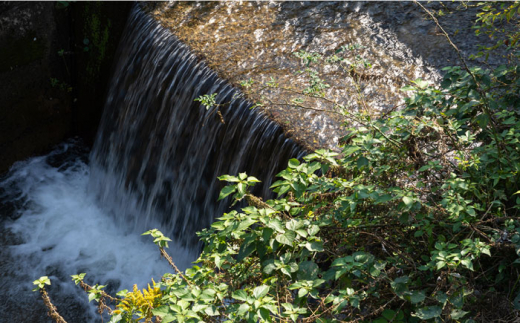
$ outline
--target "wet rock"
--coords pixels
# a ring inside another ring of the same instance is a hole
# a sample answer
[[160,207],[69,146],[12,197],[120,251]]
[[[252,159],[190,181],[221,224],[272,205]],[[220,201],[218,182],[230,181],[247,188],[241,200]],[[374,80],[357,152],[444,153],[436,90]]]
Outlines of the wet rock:
[[[157,4],[149,8],[151,14],[183,41],[223,78],[237,86],[243,81],[251,79],[257,84],[273,80],[281,87],[291,88],[287,91],[276,89],[260,89],[247,95],[254,102],[264,97],[263,101],[268,103],[261,109],[284,128],[286,133],[309,149],[324,147],[334,148],[344,132],[340,126],[344,118],[334,114],[288,107],[295,96],[294,91],[301,91],[307,87],[309,79],[296,72],[305,68],[300,59],[292,54],[300,50],[328,54],[332,54],[342,46],[357,44],[364,46],[359,50],[352,50],[349,57],[354,60],[357,55],[372,64],[372,68],[356,68],[356,72],[339,70],[331,65],[320,70],[323,80],[332,86],[326,90],[327,97],[336,99],[353,110],[365,110],[373,115],[402,104],[404,93],[399,89],[418,77],[435,83],[440,79],[442,67],[459,64],[456,53],[422,9],[411,2],[228,2],[211,3],[176,2]],[[427,5],[430,10],[443,10],[446,14],[439,19],[464,54],[476,52],[478,44],[484,44],[490,41],[485,37],[475,37],[472,27],[476,12],[475,8],[465,8],[459,3],[432,3]],[[331,105],[321,100],[310,100],[310,106],[320,109],[331,110]],[[499,59],[489,64],[499,64]]]
[[64,30],[64,26],[57,26],[60,20],[55,11],[54,2],[42,3],[14,2],[2,4],[0,22],[0,92],[1,102],[0,111],[0,173],[4,172],[13,162],[38,153],[42,153],[63,139],[70,130],[70,122],[71,112],[70,108],[71,94],[65,90],[70,81],[65,60],[57,54],[61,45],[58,40]]

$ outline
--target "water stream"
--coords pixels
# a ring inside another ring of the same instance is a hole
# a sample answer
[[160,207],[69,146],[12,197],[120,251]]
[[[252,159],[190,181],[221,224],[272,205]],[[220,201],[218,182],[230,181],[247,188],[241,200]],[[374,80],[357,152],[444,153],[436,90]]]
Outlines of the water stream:
[[[89,283],[108,283],[108,289],[113,292],[124,288],[131,289],[134,282],[141,288],[169,270],[149,237],[141,237],[141,233],[152,228],[158,228],[175,240],[168,251],[178,266],[184,268],[196,258],[199,248],[195,232],[207,226],[229,208],[229,201],[217,202],[218,192],[224,185],[217,180],[218,175],[246,172],[264,181],[255,192],[267,198],[269,185],[277,172],[284,168],[288,159],[302,154],[301,149],[283,135],[281,128],[250,108],[250,104],[238,96],[238,92],[221,80],[169,32],[135,6],[119,47],[119,53],[96,143],[90,153],[77,141],[68,141],[46,156],[37,157],[15,164],[4,178],[0,178],[0,209],[2,213],[2,270],[0,298],[0,322],[48,322],[38,294],[31,292],[32,281],[43,275],[49,276],[53,284],[49,289],[61,314],[70,322],[88,322],[101,320],[92,307],[87,311],[86,294],[71,282],[70,275],[86,271]],[[221,122],[214,108],[208,110],[193,99],[207,93],[218,93],[217,101],[225,123]]]

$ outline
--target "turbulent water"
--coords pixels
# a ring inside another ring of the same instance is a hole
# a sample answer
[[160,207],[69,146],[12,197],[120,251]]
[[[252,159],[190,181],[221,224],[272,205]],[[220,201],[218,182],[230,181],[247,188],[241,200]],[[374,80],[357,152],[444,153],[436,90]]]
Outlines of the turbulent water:
[[[82,272],[88,273],[88,283],[109,283],[111,291],[125,288],[131,289],[134,282],[143,288],[152,278],[159,279],[162,274],[169,271],[166,262],[160,259],[158,251],[150,238],[141,237],[139,232],[134,232],[124,225],[117,225],[111,216],[100,208],[88,188],[90,170],[86,162],[86,157],[76,142],[67,142],[48,155],[17,163],[0,183],[0,189],[4,210],[11,209],[2,234],[14,236],[7,251],[2,254],[4,279],[2,280],[3,316],[0,315],[0,322],[10,322],[12,318],[5,316],[16,304],[5,304],[10,302],[23,304],[24,300],[31,295],[32,281],[43,275],[48,275],[53,283],[51,296],[57,295],[59,309],[65,313],[70,311],[71,302],[65,302],[65,307],[60,299],[70,297],[82,297],[81,301],[87,302],[83,291],[74,285],[70,279],[70,275]],[[192,258],[187,251],[177,247],[169,250],[179,266],[186,267]],[[21,316],[27,309],[20,308]]]
[[[174,239],[169,252],[179,267],[186,268],[196,257],[200,249],[194,232],[208,226],[220,214],[228,210],[229,200],[217,203],[218,192],[224,185],[217,180],[218,175],[246,172],[264,181],[254,192],[266,198],[269,194],[268,187],[275,174],[285,166],[288,159],[302,154],[301,149],[285,138],[281,128],[249,108],[250,104],[237,96],[237,92],[192,55],[184,45],[136,6],[131,16],[122,42],[97,140],[91,153],[77,141],[68,141],[47,155],[16,163],[0,181],[0,272],[0,322],[48,322],[45,311],[37,293],[31,292],[33,280],[45,275],[51,278],[50,294],[62,315],[70,322],[99,321],[93,307],[88,307],[86,293],[72,283],[70,275],[86,271],[88,284],[105,283],[109,292],[131,287],[136,282],[140,288],[170,270],[149,237],[141,237],[141,232],[157,227]],[[193,100],[201,95],[215,92],[224,123],[214,108],[208,110]]]

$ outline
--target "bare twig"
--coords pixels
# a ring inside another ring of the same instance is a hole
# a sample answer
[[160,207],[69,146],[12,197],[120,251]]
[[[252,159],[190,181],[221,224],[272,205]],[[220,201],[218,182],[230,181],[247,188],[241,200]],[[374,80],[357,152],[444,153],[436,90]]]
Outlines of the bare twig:
[[193,287],[192,282],[185,277],[185,276],[178,268],[174,263],[170,255],[161,247],[159,247],[161,255],[162,256],[167,260],[170,265],[181,278],[187,282],[187,284]]
[[49,296],[48,295],[48,294],[44,288],[41,288],[40,291],[42,295],[42,298],[46,307],[48,308],[48,314],[51,318],[55,320],[56,323],[67,323],[63,318],[58,312],[57,309],[51,301]]

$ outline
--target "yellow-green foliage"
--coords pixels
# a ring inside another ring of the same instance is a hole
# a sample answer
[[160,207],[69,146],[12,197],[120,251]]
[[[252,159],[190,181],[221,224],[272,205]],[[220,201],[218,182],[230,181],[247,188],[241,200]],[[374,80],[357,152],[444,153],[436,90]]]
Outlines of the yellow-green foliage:
[[136,321],[143,319],[148,320],[153,317],[152,310],[161,305],[161,299],[163,295],[160,289],[152,278],[152,288],[148,283],[148,288],[141,291],[137,288],[137,284],[133,286],[133,291],[127,293],[123,299],[118,304],[114,314],[126,314],[137,315],[138,317]]

